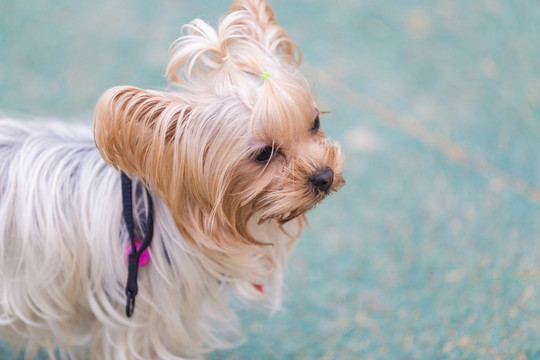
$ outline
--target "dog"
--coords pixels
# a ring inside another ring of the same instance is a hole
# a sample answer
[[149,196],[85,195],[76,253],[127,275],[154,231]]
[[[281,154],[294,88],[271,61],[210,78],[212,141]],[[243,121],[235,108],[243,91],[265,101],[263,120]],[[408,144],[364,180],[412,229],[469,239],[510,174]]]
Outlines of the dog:
[[198,18],[183,27],[181,37],[170,46],[166,75],[171,86],[162,92],[121,85],[105,91],[96,104],[93,129],[80,125],[23,121],[6,118],[0,121],[0,336],[31,359],[42,347],[52,359],[172,359],[201,358],[210,351],[235,347],[243,338],[234,308],[256,303],[276,310],[280,305],[284,266],[305,222],[305,213],[343,185],[344,157],[338,144],[325,136],[320,127],[321,110],[316,107],[310,86],[299,70],[301,54],[296,44],[276,22],[273,12],[264,0],[235,0],[216,30]]

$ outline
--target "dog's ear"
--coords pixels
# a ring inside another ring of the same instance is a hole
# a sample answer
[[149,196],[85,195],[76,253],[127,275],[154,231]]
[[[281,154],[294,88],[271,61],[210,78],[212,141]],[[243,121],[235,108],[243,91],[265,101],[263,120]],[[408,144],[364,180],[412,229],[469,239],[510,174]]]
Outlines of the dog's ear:
[[133,87],[119,86],[110,89],[101,96],[96,105],[94,119],[94,136],[96,145],[105,161],[118,170],[122,170],[130,175],[135,174],[144,181],[151,181],[158,189],[166,181],[163,177],[172,165],[173,151],[174,146],[168,146],[176,141],[181,134],[177,129],[185,118],[189,116],[191,109],[172,94],[155,91],[144,90]]
[[235,25],[239,25],[243,28],[243,32],[250,38],[256,41],[275,54],[284,58],[289,62],[298,66],[301,61],[301,54],[297,45],[288,35],[282,27],[277,24],[273,10],[268,4],[266,0],[235,0],[230,7],[231,12],[237,11],[244,14],[244,16],[239,16],[236,21]]
[[[250,215],[245,213],[250,209],[240,209],[240,205],[227,200],[226,192],[229,187],[231,171],[227,171],[235,166],[236,158],[212,156],[206,161],[207,155],[230,149],[233,154],[239,151],[236,142],[228,142],[222,147],[218,141],[213,148],[210,139],[216,138],[211,127],[199,127],[196,107],[185,105],[178,96],[170,93],[146,90],[125,86],[117,86],[106,91],[97,102],[94,119],[94,135],[96,146],[106,163],[130,176],[135,175],[162,198],[169,209],[179,230],[187,240],[215,254],[223,254],[235,251],[240,247],[257,242],[248,234],[247,223]],[[222,137],[226,139],[233,137],[226,133]]]

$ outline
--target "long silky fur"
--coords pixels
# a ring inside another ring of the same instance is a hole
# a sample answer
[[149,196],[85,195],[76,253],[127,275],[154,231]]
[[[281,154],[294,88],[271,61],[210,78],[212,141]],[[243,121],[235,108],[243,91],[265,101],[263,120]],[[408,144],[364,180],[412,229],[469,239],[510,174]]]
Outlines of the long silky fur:
[[[14,335],[28,339],[27,357],[32,358],[38,346],[46,348],[52,358],[56,358],[54,351],[58,347],[62,358],[123,359],[179,359],[183,357],[197,357],[211,349],[232,347],[241,340],[236,317],[228,305],[226,293],[231,290],[243,302],[265,301],[274,308],[279,304],[283,265],[290,251],[291,237],[284,234],[276,222],[254,227],[260,241],[275,244],[268,248],[275,265],[265,282],[265,296],[255,289],[252,282],[239,278],[227,278],[204,270],[213,260],[198,252],[184,241],[163,201],[153,193],[155,212],[155,230],[150,263],[139,271],[139,293],[134,316],[129,319],[124,316],[126,270],[125,255],[129,240],[123,227],[119,173],[104,162],[94,144],[91,130],[85,127],[61,124],[24,123],[18,120],[2,119],[0,123],[0,262],[0,333],[9,339]],[[144,217],[147,203],[139,181],[134,188],[136,228],[142,228],[138,220]],[[287,228],[294,237],[298,235],[297,223]]]
[[[167,91],[145,90],[123,85],[104,92],[95,107],[94,128],[56,123],[31,123],[8,119],[0,120],[0,334],[12,344],[25,348],[28,359],[42,346],[52,358],[73,359],[170,359],[199,358],[211,350],[233,347],[243,340],[233,304],[261,303],[273,309],[279,308],[285,263],[303,227],[304,213],[319,203],[327,194],[314,189],[309,180],[315,172],[328,166],[335,172],[331,193],[343,185],[341,149],[320,131],[313,135],[309,130],[317,113],[310,87],[298,69],[301,52],[276,21],[265,0],[236,0],[216,30],[198,18],[183,28],[181,37],[172,44],[166,73],[171,85]],[[144,187],[150,191],[155,207],[154,239],[150,249],[150,263],[139,271],[139,293],[133,318],[124,317],[127,237],[122,218],[120,170],[132,177],[136,233],[142,234],[147,207]],[[272,145],[275,154],[265,165],[253,160],[259,150]],[[264,292],[258,291],[254,284],[264,284]],[[265,80],[259,76],[267,71],[270,75]]]

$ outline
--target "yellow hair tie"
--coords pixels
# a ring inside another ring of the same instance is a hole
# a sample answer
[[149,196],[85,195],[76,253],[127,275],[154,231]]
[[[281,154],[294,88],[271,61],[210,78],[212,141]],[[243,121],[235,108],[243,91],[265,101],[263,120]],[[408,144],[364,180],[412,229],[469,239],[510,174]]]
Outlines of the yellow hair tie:
[[266,73],[265,73],[261,75],[261,79],[264,80],[270,75],[267,71]]

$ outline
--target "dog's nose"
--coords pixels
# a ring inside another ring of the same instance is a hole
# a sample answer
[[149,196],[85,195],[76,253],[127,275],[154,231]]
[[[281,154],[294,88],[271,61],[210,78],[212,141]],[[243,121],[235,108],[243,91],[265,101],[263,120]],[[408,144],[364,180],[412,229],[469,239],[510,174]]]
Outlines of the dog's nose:
[[334,172],[328,167],[318,171],[312,176],[310,180],[313,186],[317,189],[323,192],[327,192],[330,188],[333,182],[334,176]]

